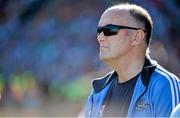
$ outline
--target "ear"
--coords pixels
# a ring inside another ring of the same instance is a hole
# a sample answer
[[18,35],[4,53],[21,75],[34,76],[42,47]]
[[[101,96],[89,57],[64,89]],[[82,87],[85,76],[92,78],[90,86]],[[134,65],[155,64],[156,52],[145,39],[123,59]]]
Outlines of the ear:
[[141,44],[144,40],[145,34],[142,30],[137,30],[135,35],[134,36],[132,41],[132,45],[137,45]]

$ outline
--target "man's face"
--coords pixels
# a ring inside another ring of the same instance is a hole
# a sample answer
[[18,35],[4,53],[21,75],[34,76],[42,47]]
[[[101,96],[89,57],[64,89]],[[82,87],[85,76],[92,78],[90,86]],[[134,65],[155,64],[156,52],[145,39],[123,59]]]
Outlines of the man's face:
[[[132,36],[131,36],[133,32],[132,32],[127,29],[122,29],[117,31],[119,32],[115,35],[109,36],[105,36],[103,32],[101,32],[97,38],[98,41],[100,46],[100,51],[99,56],[101,60],[106,61],[111,61],[119,59],[124,56],[129,54],[130,51],[132,47],[131,44],[131,40]],[[98,26],[105,26],[109,24],[119,25],[128,26],[135,26],[133,23],[132,18],[127,11],[122,10],[122,12],[120,11],[116,12],[118,11],[109,10],[111,11],[107,11],[102,15]]]

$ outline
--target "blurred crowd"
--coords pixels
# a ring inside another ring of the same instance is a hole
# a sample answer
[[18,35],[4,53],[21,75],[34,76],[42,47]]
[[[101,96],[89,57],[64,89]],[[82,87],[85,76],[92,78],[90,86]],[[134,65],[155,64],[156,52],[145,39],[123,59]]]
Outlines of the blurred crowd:
[[[105,66],[98,58],[98,44],[96,40],[96,30],[100,16],[106,8],[113,4],[120,2],[128,2],[137,4],[147,9],[150,13],[154,22],[154,28],[150,51],[150,54],[152,58],[157,60],[165,67],[180,77],[180,66],[179,62],[180,56],[180,9],[180,2],[177,0],[124,0],[49,0],[0,0],[0,79],[0,90],[1,94],[0,109],[6,107],[20,107],[37,108],[41,106],[53,96],[58,96],[68,98],[69,101],[84,100],[87,94],[83,90],[86,83],[85,81],[93,73],[97,73],[106,72],[110,69]],[[77,84],[72,85],[73,82]],[[77,87],[84,86],[81,88]],[[76,90],[76,92],[71,92]]]

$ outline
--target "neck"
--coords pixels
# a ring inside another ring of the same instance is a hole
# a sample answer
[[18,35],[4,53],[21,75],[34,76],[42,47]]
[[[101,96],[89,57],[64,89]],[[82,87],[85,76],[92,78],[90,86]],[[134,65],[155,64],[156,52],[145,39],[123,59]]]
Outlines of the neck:
[[145,56],[141,55],[143,56],[137,55],[138,56],[133,55],[131,56],[126,57],[128,58],[124,57],[119,58],[121,59],[113,60],[112,63],[107,63],[117,72],[119,81],[121,83],[125,82],[131,79],[137,75],[139,73],[140,73],[143,67],[144,62],[145,58]]

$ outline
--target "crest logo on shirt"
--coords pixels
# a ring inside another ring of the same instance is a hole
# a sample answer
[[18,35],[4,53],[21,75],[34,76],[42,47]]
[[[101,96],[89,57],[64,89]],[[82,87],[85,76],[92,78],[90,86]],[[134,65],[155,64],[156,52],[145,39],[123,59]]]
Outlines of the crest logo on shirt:
[[138,111],[142,111],[148,108],[149,106],[149,104],[145,102],[145,99],[140,99],[137,104],[136,107],[137,112]]

